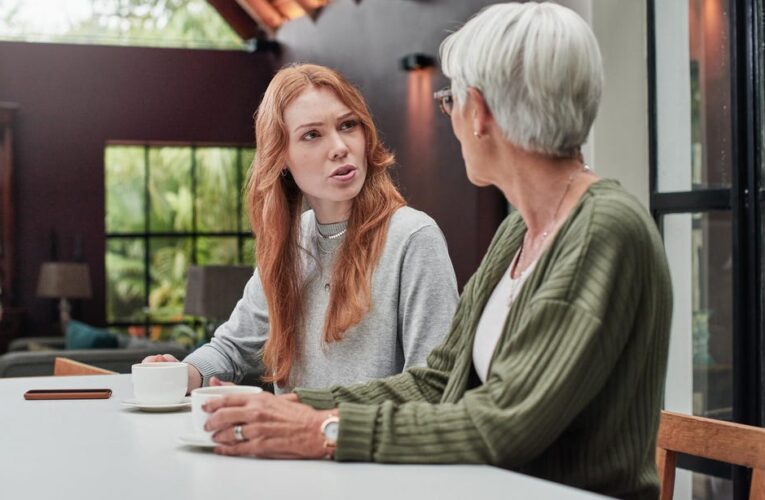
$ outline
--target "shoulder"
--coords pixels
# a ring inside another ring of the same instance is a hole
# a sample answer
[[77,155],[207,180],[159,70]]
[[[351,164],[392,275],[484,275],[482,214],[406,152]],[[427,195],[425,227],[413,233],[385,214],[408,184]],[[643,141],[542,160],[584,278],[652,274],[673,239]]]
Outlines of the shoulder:
[[396,210],[391,217],[388,226],[388,240],[393,241],[406,242],[412,239],[416,235],[428,235],[444,238],[436,222],[429,216],[423,212],[407,206],[403,206]]
[[627,286],[640,289],[641,283],[645,286],[658,286],[668,282],[668,269],[662,240],[655,222],[645,206],[615,181],[601,180],[590,187],[583,197],[581,204],[554,253],[561,270],[567,270],[558,275],[572,278],[565,288],[569,298],[608,297],[614,293],[615,288]]
[[586,194],[582,204],[582,210],[584,217],[578,217],[580,224],[586,224],[586,228],[580,228],[579,234],[595,243],[617,246],[626,246],[634,248],[649,246],[661,245],[658,229],[647,208],[634,196],[626,191],[617,181],[609,180],[601,180],[591,186]]

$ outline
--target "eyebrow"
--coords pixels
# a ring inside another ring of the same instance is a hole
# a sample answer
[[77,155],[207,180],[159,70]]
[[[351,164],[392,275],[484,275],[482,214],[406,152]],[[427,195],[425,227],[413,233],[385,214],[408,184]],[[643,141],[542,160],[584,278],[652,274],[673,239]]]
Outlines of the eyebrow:
[[[295,132],[303,128],[321,126],[325,124],[322,122],[313,122],[309,123],[301,124],[292,131]],[[352,110],[342,115],[337,118],[337,121],[341,121],[347,118],[356,114]]]

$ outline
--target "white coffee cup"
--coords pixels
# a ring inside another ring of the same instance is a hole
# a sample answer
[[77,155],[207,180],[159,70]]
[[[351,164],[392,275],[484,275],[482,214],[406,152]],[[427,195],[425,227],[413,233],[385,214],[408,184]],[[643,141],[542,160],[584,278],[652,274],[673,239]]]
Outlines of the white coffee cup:
[[188,386],[188,364],[180,362],[155,362],[149,363],[133,364],[132,369],[132,384],[135,398],[139,404],[168,405],[182,402],[187,392]]
[[219,386],[198,388],[191,391],[191,399],[192,409],[191,413],[193,429],[198,438],[211,442],[213,433],[205,431],[204,428],[209,414],[201,408],[208,400],[233,394],[255,394],[263,391],[260,387],[250,386],[240,386],[232,385],[230,386]]

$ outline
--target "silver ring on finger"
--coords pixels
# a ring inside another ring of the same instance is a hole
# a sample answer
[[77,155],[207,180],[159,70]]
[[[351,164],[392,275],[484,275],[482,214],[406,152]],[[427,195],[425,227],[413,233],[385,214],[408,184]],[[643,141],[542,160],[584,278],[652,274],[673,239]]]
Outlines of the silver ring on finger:
[[236,440],[241,442],[246,440],[245,436],[243,434],[242,425],[236,425],[234,428],[234,436]]

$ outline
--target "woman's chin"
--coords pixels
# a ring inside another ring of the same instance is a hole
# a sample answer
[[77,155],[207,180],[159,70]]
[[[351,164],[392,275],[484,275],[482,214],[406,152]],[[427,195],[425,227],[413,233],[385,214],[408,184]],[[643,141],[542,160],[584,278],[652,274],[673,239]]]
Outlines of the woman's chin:
[[474,185],[478,187],[483,187],[490,186],[491,183],[482,179],[478,177],[472,172],[467,168],[466,172],[469,182]]

